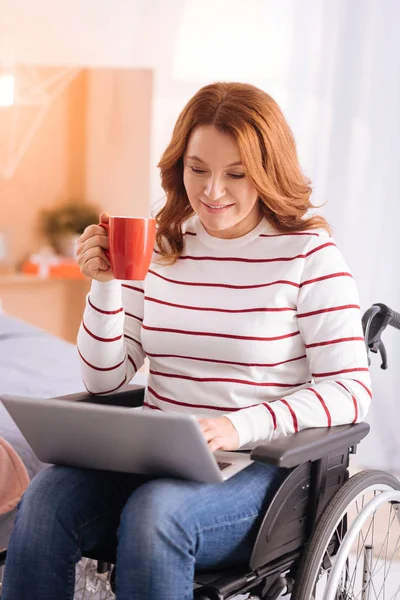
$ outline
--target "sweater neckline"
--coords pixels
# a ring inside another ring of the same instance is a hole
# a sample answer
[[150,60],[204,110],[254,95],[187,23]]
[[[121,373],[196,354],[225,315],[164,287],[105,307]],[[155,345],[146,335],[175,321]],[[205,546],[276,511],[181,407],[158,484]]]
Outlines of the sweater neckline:
[[277,233],[273,227],[269,222],[266,217],[263,217],[257,226],[245,235],[235,238],[223,238],[215,237],[209,234],[204,227],[199,217],[196,214],[193,218],[193,224],[194,230],[199,240],[206,246],[217,249],[228,249],[241,247],[250,243],[262,234],[265,233]]

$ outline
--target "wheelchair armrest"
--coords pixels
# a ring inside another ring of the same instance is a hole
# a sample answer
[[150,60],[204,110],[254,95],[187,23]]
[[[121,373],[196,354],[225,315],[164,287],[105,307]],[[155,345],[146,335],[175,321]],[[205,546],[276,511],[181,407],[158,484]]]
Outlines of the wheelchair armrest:
[[344,425],[322,428],[309,428],[288,436],[278,438],[268,443],[260,444],[253,449],[250,456],[252,460],[287,468],[292,468],[308,461],[315,461],[338,451],[355,446],[368,434],[370,428],[367,423],[364,422],[352,425]]
[[75,402],[85,402],[98,404],[119,406],[131,408],[143,406],[145,386],[130,384],[122,391],[113,393],[106,395],[91,394],[87,392],[83,392],[56,397],[55,400],[60,399]]

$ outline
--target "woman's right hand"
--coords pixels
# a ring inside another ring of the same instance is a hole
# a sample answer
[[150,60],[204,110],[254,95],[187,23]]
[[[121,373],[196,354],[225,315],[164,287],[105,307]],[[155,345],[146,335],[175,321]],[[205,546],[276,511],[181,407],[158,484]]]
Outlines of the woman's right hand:
[[[106,282],[114,279],[110,262],[105,253],[109,248],[108,233],[102,226],[93,224],[86,228],[78,240],[76,255],[77,262],[82,273],[86,276],[101,282]],[[109,223],[109,215],[106,213],[101,213],[100,218],[100,223]]]

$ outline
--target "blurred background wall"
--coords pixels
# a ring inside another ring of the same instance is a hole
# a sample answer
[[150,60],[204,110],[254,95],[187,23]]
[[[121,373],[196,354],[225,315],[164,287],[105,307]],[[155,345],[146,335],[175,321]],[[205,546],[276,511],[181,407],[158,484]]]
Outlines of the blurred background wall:
[[[398,228],[400,201],[400,5],[398,0],[207,0],[84,0],[0,0],[0,59],[15,64],[24,63],[53,67],[67,65],[89,70],[90,75],[81,73],[68,90],[69,98],[59,99],[37,139],[35,156],[25,155],[14,182],[0,183],[1,214],[8,214],[5,204],[15,200],[21,207],[35,187],[43,202],[52,202],[64,192],[81,191],[85,199],[116,210],[152,210],[163,198],[156,164],[171,134],[174,121],[187,100],[202,85],[219,79],[246,81],[262,87],[279,102],[294,132],[304,172],[313,180],[315,202],[333,226],[335,238],[358,283],[363,311],[378,300],[400,311],[400,287],[397,264],[400,247]],[[374,399],[369,417],[374,430],[360,448],[359,463],[400,470],[400,420],[397,393],[399,387],[400,333],[388,330],[384,336],[389,358],[389,371],[381,372],[377,356],[372,363]],[[73,102],[76,107],[76,119],[86,121],[85,143],[78,132],[76,155],[67,158],[62,138],[71,140],[67,118]],[[40,135],[52,140],[52,154],[45,159],[52,173],[52,191],[48,194]],[[60,125],[57,115],[64,115],[64,125]],[[32,179],[35,170],[43,176]]]
[[[115,214],[147,215],[150,199],[150,147],[152,84],[152,71],[144,69],[82,68],[66,88],[50,105],[47,114],[29,146],[14,175],[10,178],[0,177],[1,229],[8,232],[10,260],[17,263],[25,258],[37,245],[38,240],[42,241],[40,223],[40,214],[42,210],[72,199],[82,202],[91,202]],[[3,144],[7,141],[6,133],[9,117],[6,109],[0,110],[0,122],[3,127]],[[20,129],[26,129],[32,116],[28,113],[19,125]],[[44,78],[55,69],[40,69],[40,75]],[[18,111],[23,113],[23,107]]]

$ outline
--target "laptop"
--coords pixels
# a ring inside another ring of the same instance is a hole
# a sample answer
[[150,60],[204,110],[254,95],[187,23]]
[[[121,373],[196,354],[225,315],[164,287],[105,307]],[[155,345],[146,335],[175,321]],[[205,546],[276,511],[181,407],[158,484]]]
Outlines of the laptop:
[[198,422],[194,416],[180,413],[170,413],[81,402],[73,402],[61,399],[43,399],[7,395],[0,399],[40,461],[47,463],[130,473],[138,473],[195,480],[210,483],[223,482],[252,463],[249,453],[217,451],[213,454],[209,449]]

